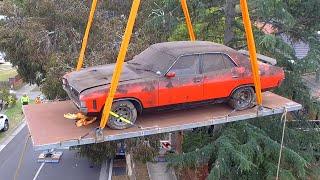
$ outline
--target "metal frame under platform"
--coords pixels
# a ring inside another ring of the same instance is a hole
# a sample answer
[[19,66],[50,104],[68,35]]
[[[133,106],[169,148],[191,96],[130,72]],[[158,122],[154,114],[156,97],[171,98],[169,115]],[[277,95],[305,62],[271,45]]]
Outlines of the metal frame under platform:
[[[263,95],[263,105],[267,108],[263,108],[258,112],[257,107],[242,111],[230,112],[234,111],[228,106],[224,104],[220,104],[208,105],[190,109],[180,110],[171,110],[158,112],[148,113],[139,116],[136,124],[143,128],[133,127],[123,130],[113,130],[106,127],[103,131],[103,137],[102,141],[110,141],[130,138],[155,134],[164,133],[201,127],[249,119],[259,117],[274,115],[283,113],[286,108],[288,112],[302,109],[301,105],[288,99],[267,91]],[[95,136],[95,128],[99,126],[98,122],[85,127],[76,128],[74,120],[69,120],[64,118],[62,114],[78,112],[76,108],[71,101],[66,101],[62,102],[53,102],[49,103],[24,106],[24,111],[32,139],[35,150],[62,149],[73,146],[96,143],[98,142]]]

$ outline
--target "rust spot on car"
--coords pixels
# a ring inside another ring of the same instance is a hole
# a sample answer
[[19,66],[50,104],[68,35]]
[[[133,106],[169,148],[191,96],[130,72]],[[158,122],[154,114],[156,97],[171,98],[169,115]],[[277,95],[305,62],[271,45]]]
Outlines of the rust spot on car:
[[141,90],[144,92],[150,92],[155,90],[156,89],[154,85],[154,83],[146,83],[144,88]]
[[119,87],[117,90],[118,93],[123,94],[127,94],[128,93],[128,89],[127,88]]
[[172,81],[169,81],[166,86],[168,88],[173,88],[174,87]]

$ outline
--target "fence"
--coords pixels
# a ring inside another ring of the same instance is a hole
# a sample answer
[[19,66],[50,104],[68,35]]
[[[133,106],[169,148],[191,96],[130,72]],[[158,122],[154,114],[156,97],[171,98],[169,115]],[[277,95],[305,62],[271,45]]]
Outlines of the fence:
[[0,89],[3,88],[8,88],[15,89],[15,90],[20,88],[23,84],[23,82],[22,78],[18,75],[14,76],[16,77],[11,78],[10,77],[8,81],[0,81]]

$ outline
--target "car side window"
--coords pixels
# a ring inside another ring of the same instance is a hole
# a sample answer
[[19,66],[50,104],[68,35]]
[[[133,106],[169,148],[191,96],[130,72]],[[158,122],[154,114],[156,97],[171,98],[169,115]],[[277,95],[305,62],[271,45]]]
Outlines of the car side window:
[[213,53],[209,54],[203,54],[202,57],[203,69],[203,73],[207,73],[221,70],[225,69],[229,69],[235,66],[231,59],[227,56],[223,54],[217,53]]
[[202,55],[203,69],[203,73],[213,72],[216,71],[220,70],[225,69],[225,63],[223,58],[221,54],[204,54]]
[[224,54],[222,54],[222,55],[224,59],[226,69],[229,69],[235,67],[235,65],[231,58]]
[[199,66],[199,55],[187,55],[185,56],[181,56],[172,67],[170,70],[170,72],[175,72],[175,74],[179,76],[180,75],[193,75],[198,74]]

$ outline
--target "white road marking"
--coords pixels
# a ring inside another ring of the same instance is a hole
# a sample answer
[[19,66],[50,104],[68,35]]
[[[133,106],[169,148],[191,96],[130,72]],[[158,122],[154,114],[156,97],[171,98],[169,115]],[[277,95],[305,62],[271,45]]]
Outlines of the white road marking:
[[113,159],[110,160],[109,169],[109,175],[108,180],[112,180],[113,164]]
[[45,164],[45,162],[43,162],[39,168],[33,179],[34,180],[36,180],[38,176],[39,175],[41,170]]
[[3,141],[0,145],[0,152],[12,141],[17,134],[19,134],[22,129],[26,126],[26,122],[23,120],[24,122],[16,128],[12,134],[7,137],[5,137],[4,143]]

